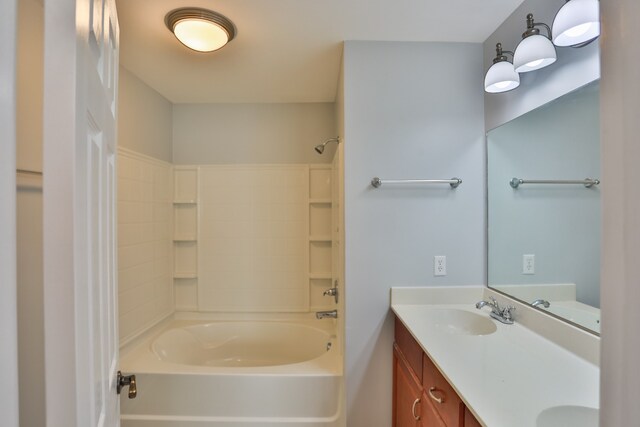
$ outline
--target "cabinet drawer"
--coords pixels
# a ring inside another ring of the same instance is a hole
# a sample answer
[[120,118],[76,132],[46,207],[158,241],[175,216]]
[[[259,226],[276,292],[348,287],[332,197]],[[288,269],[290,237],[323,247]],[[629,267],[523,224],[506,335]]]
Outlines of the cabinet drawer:
[[423,356],[423,385],[425,394],[435,408],[447,427],[462,427],[464,420],[464,406],[460,398],[432,362],[426,354]]
[[402,353],[407,362],[418,378],[418,379],[422,380],[422,374],[423,366],[422,362],[423,352],[421,347],[402,323],[399,319],[395,318],[395,341],[399,349]]

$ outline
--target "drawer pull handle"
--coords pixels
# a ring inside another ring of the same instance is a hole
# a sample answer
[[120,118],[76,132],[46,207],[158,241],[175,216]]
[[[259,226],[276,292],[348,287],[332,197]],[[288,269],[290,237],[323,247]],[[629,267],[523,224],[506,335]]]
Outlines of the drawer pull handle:
[[438,390],[434,387],[430,387],[428,391],[430,398],[440,404],[444,403],[445,400],[444,397],[439,397],[435,396],[433,392]]
[[420,419],[420,415],[416,415],[416,412],[415,412],[417,404],[421,403],[420,402],[420,398],[418,398],[413,402],[412,409],[412,415],[416,421],[419,421]]

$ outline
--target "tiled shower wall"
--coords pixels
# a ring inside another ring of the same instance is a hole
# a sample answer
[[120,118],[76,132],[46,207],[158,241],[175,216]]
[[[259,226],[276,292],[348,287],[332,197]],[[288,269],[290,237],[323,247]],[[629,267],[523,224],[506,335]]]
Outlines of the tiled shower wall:
[[175,185],[174,190],[174,266],[176,311],[227,312],[258,312],[301,313],[334,308],[333,298],[322,295],[324,291],[332,286],[331,165],[287,164],[257,165],[243,164],[239,165],[181,165],[174,168]]
[[119,293],[119,333],[121,345],[174,311],[172,265],[172,165],[125,149],[120,148],[118,156],[118,255]]
[[200,220],[198,301],[199,309],[205,311],[308,311],[309,304],[308,267],[308,192],[309,170],[307,165],[222,165],[200,167]]

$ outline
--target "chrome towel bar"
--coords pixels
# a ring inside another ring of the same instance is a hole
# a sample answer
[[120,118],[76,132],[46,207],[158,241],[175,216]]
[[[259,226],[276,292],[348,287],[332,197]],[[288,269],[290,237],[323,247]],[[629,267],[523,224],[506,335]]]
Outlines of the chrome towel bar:
[[375,176],[371,181],[371,185],[375,188],[379,188],[384,184],[443,184],[449,184],[452,188],[456,188],[462,183],[462,179],[456,178],[456,177],[449,179],[416,179],[394,180],[383,180]]
[[520,185],[525,184],[558,184],[562,185],[569,184],[579,184],[583,185],[587,188],[591,188],[595,185],[599,185],[600,181],[597,179],[587,178],[583,180],[526,180],[513,177],[510,182],[510,186],[516,190]]

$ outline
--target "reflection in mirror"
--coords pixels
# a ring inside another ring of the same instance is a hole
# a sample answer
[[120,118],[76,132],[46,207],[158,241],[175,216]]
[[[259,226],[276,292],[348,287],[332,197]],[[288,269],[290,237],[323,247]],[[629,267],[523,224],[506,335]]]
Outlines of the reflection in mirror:
[[[492,130],[487,134],[488,190],[488,285],[529,304],[534,303],[539,308],[599,333],[600,222],[601,214],[599,186],[580,183],[587,178],[600,179],[599,85],[596,81]],[[520,185],[510,185],[513,178],[524,180]]]

